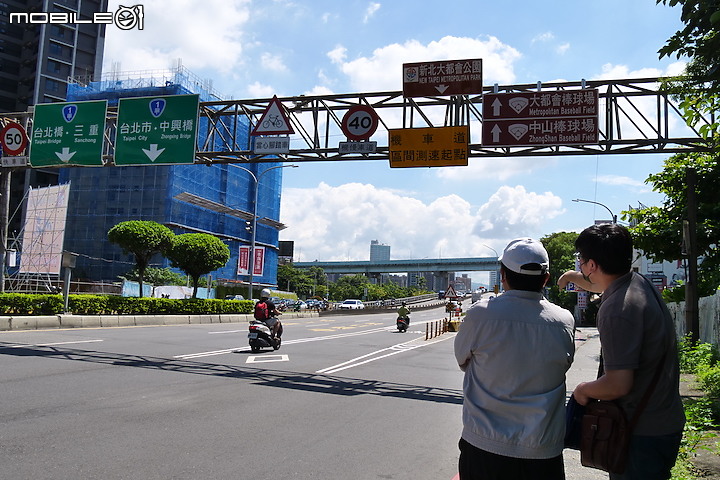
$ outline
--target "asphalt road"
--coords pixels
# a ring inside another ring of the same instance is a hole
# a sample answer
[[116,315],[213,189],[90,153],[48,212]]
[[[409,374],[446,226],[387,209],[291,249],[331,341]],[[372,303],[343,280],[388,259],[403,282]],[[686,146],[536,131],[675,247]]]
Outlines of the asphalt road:
[[288,319],[281,350],[252,354],[247,344],[245,324],[228,324],[0,332],[0,479],[183,479],[415,479],[452,480],[457,474],[457,442],[461,431],[462,375],[454,361],[451,332],[426,341],[424,322],[443,318],[443,309],[414,312],[408,333],[396,333],[393,313]]

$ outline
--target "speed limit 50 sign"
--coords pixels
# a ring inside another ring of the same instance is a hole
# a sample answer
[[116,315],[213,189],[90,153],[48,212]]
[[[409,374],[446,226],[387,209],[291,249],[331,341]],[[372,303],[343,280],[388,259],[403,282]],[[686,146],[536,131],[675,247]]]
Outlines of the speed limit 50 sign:
[[341,126],[343,132],[348,139],[357,141],[369,139],[375,132],[378,126],[378,115],[372,107],[365,105],[355,105],[349,109],[343,118]]
[[20,124],[13,122],[9,122],[0,132],[0,143],[2,143],[3,151],[6,155],[14,156],[19,155],[27,146],[28,141],[25,129]]

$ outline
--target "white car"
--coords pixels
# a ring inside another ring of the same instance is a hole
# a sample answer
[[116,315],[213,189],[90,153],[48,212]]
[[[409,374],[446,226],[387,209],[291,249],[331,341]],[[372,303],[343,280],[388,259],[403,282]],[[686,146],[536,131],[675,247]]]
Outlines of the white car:
[[346,299],[343,303],[339,305],[339,309],[364,309],[365,307],[362,301],[361,300],[353,299]]

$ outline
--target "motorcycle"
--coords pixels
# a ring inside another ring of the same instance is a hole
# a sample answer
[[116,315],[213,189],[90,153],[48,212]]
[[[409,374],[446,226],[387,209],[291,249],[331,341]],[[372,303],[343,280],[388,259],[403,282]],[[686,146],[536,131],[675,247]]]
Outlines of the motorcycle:
[[257,353],[263,348],[272,348],[277,351],[281,345],[281,340],[280,336],[282,332],[282,325],[278,332],[278,336],[274,338],[271,335],[271,331],[264,322],[256,320],[251,320],[250,322],[248,335],[249,345],[253,353]]
[[397,328],[400,333],[405,333],[409,325],[409,316],[405,315],[406,316],[398,316],[397,321],[396,319],[397,324]]

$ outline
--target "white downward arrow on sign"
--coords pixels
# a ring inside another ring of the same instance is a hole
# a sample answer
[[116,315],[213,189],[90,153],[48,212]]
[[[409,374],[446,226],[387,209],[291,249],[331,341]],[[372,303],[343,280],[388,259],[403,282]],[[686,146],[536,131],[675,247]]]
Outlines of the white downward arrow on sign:
[[441,94],[442,94],[450,87],[447,85],[439,85],[435,87],[437,91]]
[[70,150],[68,147],[64,147],[61,152],[55,152],[55,153],[60,160],[65,163],[69,162],[72,157],[74,156],[76,152],[70,152]]
[[154,161],[162,154],[165,149],[166,148],[162,148],[158,149],[158,145],[156,144],[150,144],[150,148],[149,150],[145,149],[143,149],[143,151],[150,160],[150,161]]

